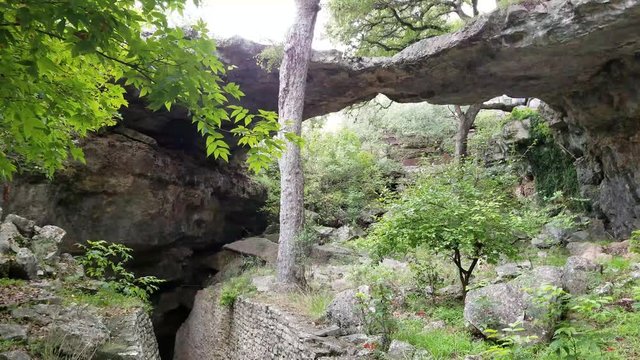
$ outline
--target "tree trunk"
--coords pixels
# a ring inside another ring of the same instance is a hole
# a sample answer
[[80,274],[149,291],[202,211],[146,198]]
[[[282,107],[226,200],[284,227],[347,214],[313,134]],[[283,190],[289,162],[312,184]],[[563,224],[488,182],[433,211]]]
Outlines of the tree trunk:
[[455,140],[455,158],[460,160],[468,155],[468,137],[470,130],[474,123],[478,113],[482,108],[482,104],[474,104],[469,106],[465,113],[463,112],[461,106],[455,105],[455,115],[458,125]]
[[300,149],[296,144],[285,139],[283,133],[290,132],[300,136],[302,123],[307,74],[316,19],[319,8],[319,0],[296,0],[297,16],[287,36],[282,63],[280,69],[279,110],[279,121],[281,125],[281,136],[286,142],[286,148],[279,162],[281,177],[280,224],[279,246],[277,264],[277,282],[287,285],[293,285],[299,283],[297,266],[298,250],[296,241],[304,225],[304,215],[303,198],[304,182],[301,162]]

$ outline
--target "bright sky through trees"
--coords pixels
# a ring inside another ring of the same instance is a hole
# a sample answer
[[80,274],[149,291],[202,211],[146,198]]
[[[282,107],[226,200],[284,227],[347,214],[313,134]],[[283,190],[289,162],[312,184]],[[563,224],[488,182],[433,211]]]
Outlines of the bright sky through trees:
[[[185,12],[183,20],[177,16],[173,17],[177,23],[192,23],[201,18],[207,22],[209,30],[217,37],[227,38],[234,36],[238,36],[255,41],[265,43],[282,41],[293,20],[295,13],[294,0],[201,0],[201,6],[197,8],[191,4]],[[327,10],[321,10],[318,15],[318,19],[316,27],[316,37],[313,44],[314,49],[329,49],[334,47],[323,33],[328,14]],[[495,0],[479,0],[479,8],[480,12],[488,12],[495,8]]]

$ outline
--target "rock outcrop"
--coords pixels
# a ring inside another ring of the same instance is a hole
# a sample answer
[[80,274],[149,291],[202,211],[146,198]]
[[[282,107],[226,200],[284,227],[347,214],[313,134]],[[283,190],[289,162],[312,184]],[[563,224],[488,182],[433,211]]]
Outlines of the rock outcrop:
[[[333,112],[355,103],[370,99],[381,93],[398,102],[426,101],[442,104],[472,104],[505,94],[515,97],[538,97],[557,111],[555,126],[563,135],[565,146],[575,157],[583,194],[592,200],[594,212],[607,221],[615,236],[624,238],[632,229],[640,227],[640,175],[637,171],[640,165],[640,31],[640,0],[551,0],[532,7],[517,5],[482,16],[460,32],[422,40],[390,58],[348,58],[336,51],[316,52],[310,65],[305,112],[307,117]],[[255,57],[265,46],[233,38],[221,44],[220,53],[225,60],[239,67],[230,74],[230,79],[238,82],[246,94],[245,104],[250,107],[272,110],[277,108],[278,74],[266,72],[256,65]]]

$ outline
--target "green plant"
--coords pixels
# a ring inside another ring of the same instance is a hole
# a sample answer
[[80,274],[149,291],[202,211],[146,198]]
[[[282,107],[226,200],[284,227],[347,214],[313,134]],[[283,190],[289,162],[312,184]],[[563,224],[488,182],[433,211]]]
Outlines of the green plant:
[[106,282],[107,286],[111,287],[118,292],[128,296],[136,297],[146,302],[149,300],[150,294],[157,290],[159,284],[165,281],[153,276],[149,276],[137,277],[125,268],[125,264],[132,259],[132,250],[124,245],[115,243],[108,243],[102,240],[98,241],[87,241],[87,245],[79,244],[76,245],[86,253],[78,258],[79,263],[83,265],[85,272],[89,277]]
[[629,245],[629,251],[639,254],[640,254],[640,230],[636,230],[631,233],[631,235],[629,239],[630,244]]
[[365,331],[369,334],[377,334],[381,335],[381,345],[384,350],[388,349],[392,339],[393,334],[397,331],[398,325],[396,320],[393,315],[393,302],[395,295],[390,286],[384,282],[377,282],[369,285],[369,294],[360,293],[356,294],[359,303],[359,307],[363,315],[365,326]]
[[412,186],[405,190],[400,199],[391,205],[386,216],[376,224],[366,240],[374,254],[380,257],[396,253],[405,254],[419,248],[424,248],[448,258],[455,264],[458,272],[460,283],[465,294],[474,270],[481,259],[493,264],[503,255],[510,257],[516,256],[515,240],[517,232],[534,235],[547,220],[542,212],[525,207],[510,195],[509,189],[514,179],[508,174],[479,166],[471,161],[460,164],[451,164],[424,175]]
[[256,288],[253,284],[250,277],[246,274],[227,280],[223,285],[220,292],[219,303],[221,305],[228,308],[232,307],[238,298],[238,297],[251,294],[255,292]]
[[426,349],[434,359],[463,359],[465,355],[481,353],[486,347],[482,341],[475,341],[470,333],[460,328],[446,328],[429,330],[425,330],[423,321],[411,319],[412,320],[403,320],[398,323],[398,329],[393,337],[398,340],[407,342],[416,347],[422,349]]
[[521,321],[518,321],[514,323],[510,323],[508,327],[501,329],[501,332],[491,329],[486,329],[483,331],[487,336],[487,338],[497,342],[481,354],[491,359],[502,360],[513,359],[523,345],[527,345],[538,338],[537,336],[533,335],[524,336],[519,334],[525,331]]
[[114,125],[120,117],[119,109],[129,104],[124,96],[128,89],[134,90],[153,110],[170,109],[176,104],[188,108],[198,131],[205,137],[206,155],[227,160],[230,153],[230,147],[221,130],[224,122],[230,125],[239,145],[250,146],[247,161],[252,170],[259,170],[270,162],[271,155],[279,153],[284,143],[281,139],[273,139],[272,134],[279,129],[275,113],[263,111],[253,114],[234,104],[244,95],[236,84],[224,80],[228,67],[217,58],[215,45],[202,21],[187,29],[169,26],[167,13],[184,10],[186,0],[147,0],[140,2],[121,0],[106,2],[99,0],[87,0],[80,2],[58,1],[38,2],[37,6],[28,6],[18,1],[0,1],[3,19],[0,35],[0,73],[8,74],[0,84],[0,178],[8,179],[18,170],[42,172],[49,176],[64,166],[69,157],[84,163],[84,156],[76,140],[103,127]]
[[288,294],[287,299],[293,306],[301,310],[305,314],[315,320],[325,316],[327,307],[333,299],[333,295],[325,291],[318,291],[309,290],[305,291],[297,291]]

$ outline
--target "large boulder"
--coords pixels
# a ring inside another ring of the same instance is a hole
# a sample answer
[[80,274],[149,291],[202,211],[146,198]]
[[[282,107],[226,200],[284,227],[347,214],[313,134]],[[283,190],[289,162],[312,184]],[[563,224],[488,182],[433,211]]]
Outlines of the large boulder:
[[474,330],[487,335],[487,330],[495,330],[500,332],[511,324],[520,323],[525,330],[518,335],[537,337],[531,341],[547,341],[552,337],[555,325],[557,320],[555,310],[558,305],[559,299],[551,299],[551,301],[539,302],[535,297],[536,291],[545,291],[545,286],[562,287],[562,269],[549,266],[544,266],[535,269],[528,273],[506,283],[495,284],[469,291],[465,299],[464,318],[468,325]]
[[357,289],[351,289],[345,290],[337,294],[332,301],[327,307],[326,311],[327,319],[341,328],[344,335],[349,334],[358,333],[364,324],[365,319],[364,315],[368,306],[369,288],[366,286],[362,286]]
[[571,294],[579,295],[584,294],[592,287],[595,285],[594,282],[595,276],[594,272],[600,268],[600,266],[586,258],[578,256],[572,256],[568,258],[563,270],[563,286],[565,290]]

